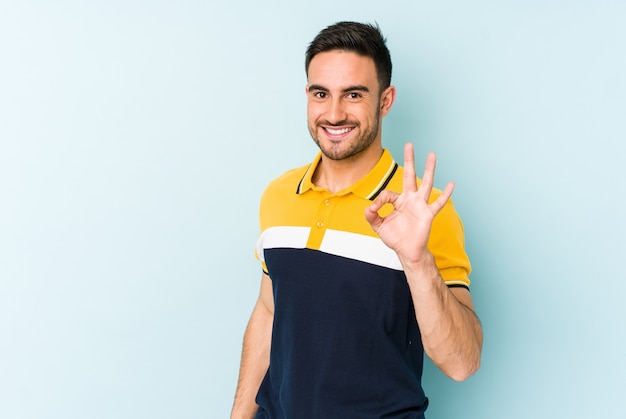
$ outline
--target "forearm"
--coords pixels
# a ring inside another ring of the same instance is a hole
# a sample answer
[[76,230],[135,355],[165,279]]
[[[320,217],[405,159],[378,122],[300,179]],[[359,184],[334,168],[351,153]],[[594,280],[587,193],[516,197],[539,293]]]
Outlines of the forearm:
[[231,419],[248,419],[254,417],[258,406],[256,405],[255,398],[263,378],[269,365],[269,357],[271,341],[271,332],[273,315],[269,312],[261,305],[257,304],[252,314],[245,333],[244,338],[238,384],[235,396]]
[[459,298],[446,286],[441,277],[432,255],[429,252],[423,262],[416,264],[403,264],[411,292],[412,298],[425,352],[444,373],[457,381],[461,381],[467,378],[479,368],[482,345],[482,329],[479,321],[473,310],[471,298],[466,290],[458,288],[457,294]]

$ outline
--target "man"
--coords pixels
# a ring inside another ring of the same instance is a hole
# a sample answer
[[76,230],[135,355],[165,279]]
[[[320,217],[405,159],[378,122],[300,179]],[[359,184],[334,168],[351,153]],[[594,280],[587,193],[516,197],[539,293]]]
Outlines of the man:
[[428,401],[420,387],[424,351],[445,374],[456,380],[464,380],[479,368],[483,334],[468,291],[470,263],[464,250],[463,227],[449,198],[455,185],[449,183],[442,192],[432,189],[435,166],[435,154],[428,155],[423,180],[416,179],[412,144],[405,145],[403,170],[382,147],[382,119],[391,109],[396,92],[391,83],[391,58],[378,27],[343,21],[321,31],[306,50],[308,131],[321,150],[311,165],[289,171],[268,185],[261,202],[261,234],[257,244],[257,255],[263,266],[260,294],[245,333],[239,381],[231,418],[423,418]]

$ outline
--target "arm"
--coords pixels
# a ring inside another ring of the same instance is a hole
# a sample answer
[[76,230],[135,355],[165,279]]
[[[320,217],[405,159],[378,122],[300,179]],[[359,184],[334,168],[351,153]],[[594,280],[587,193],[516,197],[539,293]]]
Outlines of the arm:
[[[446,203],[451,195],[454,187],[454,183],[449,183],[437,199],[429,203],[430,194],[432,189],[435,169],[435,154],[429,154],[421,186],[417,190],[412,144],[407,144],[405,148],[405,157],[402,195],[384,190],[366,211],[365,216],[384,243],[396,252],[406,274],[412,297],[425,351],[435,364],[447,375],[456,380],[464,380],[479,368],[482,343],[482,329],[473,309],[473,305],[469,292],[462,288],[448,289],[441,277],[433,256],[428,250],[427,245],[433,220]],[[393,204],[394,210],[384,218],[378,214],[378,210],[386,203]]]
[[261,282],[261,287],[258,299],[250,318],[244,337],[240,369],[239,378],[233,408],[231,414],[231,419],[248,419],[254,417],[258,407],[255,402],[256,395],[269,365],[269,359],[274,309],[273,294],[270,277],[264,273]]
[[403,264],[411,292],[417,320],[419,325],[425,352],[440,369],[453,380],[462,381],[479,369],[482,344],[482,331],[480,323],[474,312],[472,300],[469,291],[465,288],[448,288],[443,281],[435,264],[433,256],[429,253],[426,261],[422,265],[412,266]]

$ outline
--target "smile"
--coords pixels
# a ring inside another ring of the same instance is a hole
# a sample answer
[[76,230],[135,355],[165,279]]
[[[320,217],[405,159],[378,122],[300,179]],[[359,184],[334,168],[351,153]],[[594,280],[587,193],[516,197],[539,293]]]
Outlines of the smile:
[[329,135],[336,136],[340,136],[348,133],[354,129],[351,127],[341,128],[337,128],[325,127],[323,128]]

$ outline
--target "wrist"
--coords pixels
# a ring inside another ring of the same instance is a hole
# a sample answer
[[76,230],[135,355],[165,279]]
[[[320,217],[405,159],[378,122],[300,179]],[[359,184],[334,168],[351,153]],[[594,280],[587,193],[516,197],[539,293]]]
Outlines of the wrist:
[[436,271],[436,266],[434,257],[428,249],[424,249],[418,257],[411,258],[399,256],[400,261],[403,268],[406,273],[425,274],[432,273],[434,267]]
[[408,282],[412,289],[416,287],[424,291],[431,290],[437,283],[441,282],[441,277],[433,255],[427,250],[426,250],[419,259],[411,260],[400,260]]

